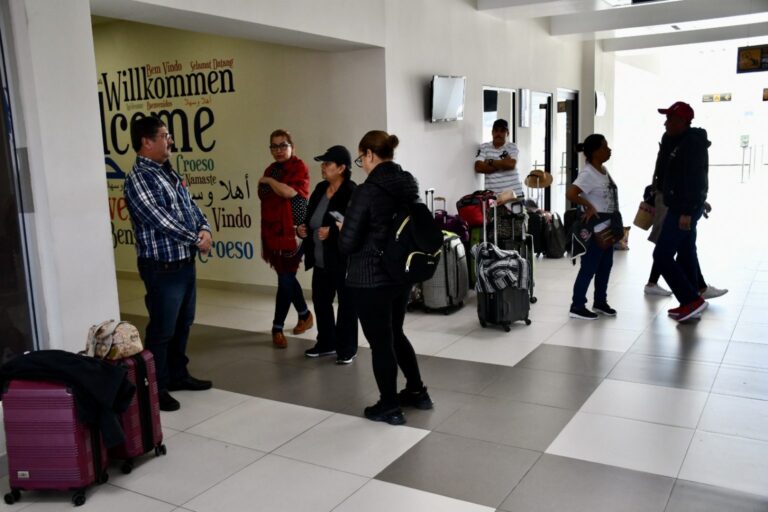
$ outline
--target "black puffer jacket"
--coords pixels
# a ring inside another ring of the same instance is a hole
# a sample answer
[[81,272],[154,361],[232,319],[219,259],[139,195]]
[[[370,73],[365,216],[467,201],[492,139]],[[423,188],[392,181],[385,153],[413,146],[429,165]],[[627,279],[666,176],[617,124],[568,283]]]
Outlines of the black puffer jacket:
[[690,128],[679,137],[671,137],[665,134],[662,139],[656,165],[655,178],[657,188],[663,191],[664,203],[674,214],[691,215],[703,208],[708,192],[708,149],[711,144],[704,129],[698,128]]
[[372,170],[365,182],[358,187],[353,194],[347,210],[339,241],[341,253],[348,255],[347,285],[356,288],[370,288],[387,286],[396,284],[386,272],[381,259],[381,250],[385,245],[398,204],[417,202],[419,198],[418,185],[414,177],[394,162],[388,161],[380,164]]

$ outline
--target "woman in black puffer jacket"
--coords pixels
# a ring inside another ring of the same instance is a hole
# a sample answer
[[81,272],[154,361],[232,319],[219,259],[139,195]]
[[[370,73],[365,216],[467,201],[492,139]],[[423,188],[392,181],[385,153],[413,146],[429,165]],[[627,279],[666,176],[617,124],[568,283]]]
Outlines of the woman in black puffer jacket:
[[[347,286],[351,290],[363,331],[371,347],[373,370],[380,393],[380,399],[375,405],[365,408],[365,417],[375,421],[385,421],[394,425],[406,423],[400,405],[430,410],[433,404],[422,381],[414,349],[403,331],[403,325],[410,288],[409,284],[396,282],[385,270],[381,251],[390,235],[393,216],[400,204],[419,201],[418,186],[413,176],[391,160],[399,138],[382,131],[370,131],[361,140],[358,148],[359,156],[354,162],[368,174],[366,181],[355,190],[348,206],[339,241],[341,252],[348,255]],[[397,394],[397,371],[398,365],[406,377],[406,388]]]

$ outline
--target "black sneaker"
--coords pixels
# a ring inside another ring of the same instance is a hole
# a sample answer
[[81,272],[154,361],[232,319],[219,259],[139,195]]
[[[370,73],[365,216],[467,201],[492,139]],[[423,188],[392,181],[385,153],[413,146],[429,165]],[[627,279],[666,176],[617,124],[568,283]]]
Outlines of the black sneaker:
[[577,318],[587,320],[594,320],[598,318],[598,314],[595,313],[589,310],[585,307],[577,308],[570,308],[569,316],[572,318]]
[[180,404],[177,400],[173,398],[167,390],[160,390],[158,395],[159,407],[160,411],[172,412],[180,409]]
[[304,355],[310,358],[316,358],[326,356],[335,355],[336,351],[332,349],[328,350],[319,349],[316,345],[315,347],[305,350]]
[[405,424],[406,420],[400,407],[384,407],[380,401],[375,404],[375,405],[364,408],[364,416],[368,419],[374,421],[380,421],[385,422],[391,425],[400,425]]
[[404,389],[399,392],[398,397],[399,402],[402,407],[413,407],[420,410],[428,410],[433,408],[433,403],[427,391],[427,387],[423,387],[420,391],[409,391],[408,389]]
[[594,311],[603,315],[613,317],[617,315],[617,311],[609,306],[606,302],[601,304],[593,304],[593,309]]
[[336,364],[339,365],[346,365],[351,364],[356,357],[356,354],[354,354],[350,356],[338,356],[336,360]]

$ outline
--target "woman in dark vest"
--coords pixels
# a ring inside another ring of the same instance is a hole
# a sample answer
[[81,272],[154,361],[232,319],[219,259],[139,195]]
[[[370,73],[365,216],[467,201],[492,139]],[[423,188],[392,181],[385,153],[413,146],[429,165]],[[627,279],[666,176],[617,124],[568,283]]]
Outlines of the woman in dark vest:
[[[312,297],[317,324],[317,342],[315,346],[305,351],[305,355],[312,358],[335,355],[337,364],[350,364],[357,353],[358,340],[357,317],[354,304],[345,285],[347,258],[340,253],[338,246],[339,230],[332,212],[343,216],[356,185],[351,179],[351,159],[349,151],[343,146],[332,146],[324,154],[313,158],[320,162],[323,181],[318,184],[310,197],[306,219],[306,223],[298,226],[297,233],[303,240],[305,264],[307,270],[313,269],[312,282]],[[334,319],[333,301],[338,294],[338,313]]]

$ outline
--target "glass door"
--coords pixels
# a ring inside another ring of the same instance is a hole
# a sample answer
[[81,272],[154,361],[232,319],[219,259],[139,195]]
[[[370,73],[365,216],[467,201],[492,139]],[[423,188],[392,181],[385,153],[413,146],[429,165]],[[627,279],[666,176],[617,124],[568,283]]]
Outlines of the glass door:
[[24,236],[24,210],[21,198],[16,153],[11,122],[12,118],[9,100],[9,92],[5,61],[5,52],[0,43],[0,78],[2,82],[2,101],[0,101],[0,270],[0,340],[0,362],[4,363],[19,354],[34,349],[35,341],[29,286],[26,244]]

